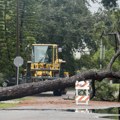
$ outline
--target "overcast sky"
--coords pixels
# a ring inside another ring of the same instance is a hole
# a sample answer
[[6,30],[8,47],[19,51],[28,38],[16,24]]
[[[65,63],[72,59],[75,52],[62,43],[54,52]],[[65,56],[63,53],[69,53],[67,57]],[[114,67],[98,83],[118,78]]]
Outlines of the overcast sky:
[[[91,2],[91,0],[89,0],[89,2],[91,6],[89,9],[92,11],[90,12],[94,12],[92,13],[97,12],[98,8],[103,6],[100,4]],[[120,0],[118,0],[119,8],[120,6]],[[102,0],[98,0],[100,1]]]

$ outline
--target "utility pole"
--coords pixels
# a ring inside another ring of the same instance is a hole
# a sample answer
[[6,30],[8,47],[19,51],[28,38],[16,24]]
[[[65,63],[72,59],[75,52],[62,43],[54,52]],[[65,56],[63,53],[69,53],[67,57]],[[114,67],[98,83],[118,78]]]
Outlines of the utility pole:
[[101,39],[100,48],[100,69],[104,68],[103,67],[103,61],[105,58],[105,45],[104,47],[103,43]]
[[102,40],[101,39],[100,48],[100,69],[102,69],[102,53],[103,55],[102,51],[103,52],[102,48],[103,48]]
[[[16,3],[16,57],[20,55],[20,47],[19,34],[20,34],[19,31],[19,0],[17,0]],[[18,67],[16,67],[16,83],[18,86],[18,78],[19,80],[18,74],[19,76],[18,71]]]
[[16,39],[17,37],[16,46],[16,56],[19,56],[20,52],[20,41],[19,38],[20,34],[19,30],[20,32],[19,27],[19,0],[17,0],[16,11],[17,11],[17,15],[16,22],[17,20],[16,25],[17,23],[16,28]]

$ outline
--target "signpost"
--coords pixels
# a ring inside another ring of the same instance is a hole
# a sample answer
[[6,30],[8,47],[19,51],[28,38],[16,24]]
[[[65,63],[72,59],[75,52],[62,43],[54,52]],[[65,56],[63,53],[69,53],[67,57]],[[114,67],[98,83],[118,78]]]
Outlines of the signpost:
[[14,64],[17,68],[17,86],[19,83],[18,81],[19,77],[19,67],[23,65],[23,58],[21,56],[17,56],[14,60]]

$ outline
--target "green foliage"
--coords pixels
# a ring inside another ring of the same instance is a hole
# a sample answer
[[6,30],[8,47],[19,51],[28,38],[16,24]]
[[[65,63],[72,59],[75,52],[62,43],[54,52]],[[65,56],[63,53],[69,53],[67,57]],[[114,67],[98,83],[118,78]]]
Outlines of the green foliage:
[[104,7],[108,9],[110,8],[117,7],[117,1],[119,0],[103,0],[101,1]]
[[0,75],[0,86],[4,81],[4,76],[1,72]]
[[106,80],[105,80],[101,82],[96,81],[96,86],[95,84],[96,88],[96,98],[94,99],[99,100],[109,101],[113,101],[117,100],[117,97],[115,95],[116,92],[118,92],[118,88],[116,86],[112,86],[112,84],[111,84]]
[[[77,60],[76,61],[76,65],[77,63],[78,69],[79,67],[81,71],[82,68],[91,69],[99,69],[100,67],[100,49],[99,49],[92,55],[82,55],[81,59],[79,60],[81,61]],[[103,69],[107,68],[107,66],[110,61],[110,60],[115,53],[114,48],[113,47],[109,48],[111,49],[105,50],[105,58],[101,60],[102,65]],[[118,70],[120,69],[119,58],[114,62],[113,66],[113,70],[117,71]]]
[[[91,38],[90,30],[92,27],[92,17],[86,5],[86,1],[84,0],[51,0],[47,1],[39,0],[23,0],[19,1],[19,27],[20,37],[19,35],[20,41],[20,55],[23,57],[25,62],[30,59],[30,55],[31,45],[33,43],[55,43],[62,47],[63,47],[63,55],[60,57],[66,60],[66,69],[72,73],[72,75],[75,69],[75,62],[73,56],[72,49],[82,47],[82,49],[85,48],[83,42],[85,42],[89,48],[92,48],[94,41],[90,40]],[[0,54],[1,58],[0,61],[0,65],[3,69],[0,70],[0,72],[5,73],[9,76],[13,76],[15,73],[15,68],[13,64],[13,59],[15,58],[16,54],[16,1],[14,0],[4,0],[6,1],[2,3],[5,7],[5,9],[3,9],[4,14],[3,25],[5,25],[4,34],[3,38],[5,43],[5,46],[0,50]],[[2,35],[2,32],[0,32],[0,35]],[[8,70],[11,69],[11,71]]]
[[[88,68],[99,68],[99,46],[101,39],[106,46],[106,50],[109,51],[111,46],[115,45],[114,41],[114,37],[109,37],[104,35],[100,37],[102,33],[107,33],[112,32],[115,30],[120,31],[119,21],[120,13],[118,8],[116,11],[103,11],[92,16],[90,12],[87,7],[88,0],[51,0],[47,1],[39,0],[20,0],[19,3],[19,27],[20,37],[19,35],[20,41],[20,54],[24,59],[24,61],[30,60],[31,48],[31,44],[36,43],[55,43],[63,48],[63,52],[61,56],[62,59],[66,60],[65,68],[72,74],[74,74],[75,69]],[[16,55],[16,15],[17,17],[16,10],[16,0],[0,0],[0,26],[4,26],[2,30],[0,29],[0,68],[0,72],[5,74],[7,76],[15,76],[15,66],[13,65],[13,61]],[[87,46],[90,51],[90,55],[84,55],[80,60],[75,61],[73,57],[73,49],[79,49],[83,50]],[[104,63],[105,67],[109,60],[107,57]],[[118,63],[117,61],[114,65],[116,70]],[[109,4],[108,0],[107,2],[108,6]],[[113,1],[115,0],[110,0]]]
[[[105,113],[114,114],[119,114],[119,108],[115,107],[111,107],[113,108],[100,109],[95,109],[94,113],[95,112],[96,113],[107,114]],[[119,119],[119,116],[110,116],[110,119],[114,119],[115,120]]]
[[97,61],[94,61],[90,55],[84,54],[86,55],[82,55],[80,59],[81,60],[76,60],[76,67],[77,65],[76,69],[80,69],[80,71],[83,69],[93,69],[98,67],[96,66],[100,64],[97,64]]
[[85,5],[85,4],[84,0],[69,0],[71,1],[65,0],[60,1],[54,0],[53,1],[49,1],[45,2],[39,1],[43,3],[38,5],[40,6],[37,6],[37,10],[36,13],[39,20],[39,26],[34,28],[35,30],[33,31],[38,31],[35,33],[36,37],[37,43],[55,43],[62,47],[63,47],[63,53],[62,58],[66,60],[66,69],[71,71],[72,73],[75,69],[75,65],[70,63],[74,63],[73,55],[72,51],[74,48],[78,48],[80,47],[85,48],[84,44],[82,39],[84,39],[84,42],[87,43],[87,44],[90,48],[92,44],[92,41],[90,41],[90,37],[89,32],[92,25],[90,13]]
[[[106,68],[108,63],[110,62],[110,60],[115,53],[115,49],[116,45],[115,41],[115,37],[114,35],[110,35],[108,34],[113,33],[117,31],[119,32],[120,30],[120,26],[119,28],[120,23],[119,22],[120,14],[119,9],[115,9],[117,10],[107,11],[105,10],[95,14],[95,19],[94,23],[95,22],[92,33],[92,39],[96,42],[95,47],[93,47],[94,51],[93,49],[92,52],[88,58],[89,58],[89,62],[87,63],[85,64],[87,64],[86,67],[89,68],[91,67],[87,67],[91,65],[92,68],[93,66],[98,69],[99,69],[99,64],[102,63],[103,68]],[[105,58],[103,58],[100,62],[100,48],[101,40],[102,42],[105,47]],[[119,70],[120,66],[118,61],[120,60],[118,59],[117,58],[113,65],[113,70]],[[87,60],[88,62],[88,59]]]

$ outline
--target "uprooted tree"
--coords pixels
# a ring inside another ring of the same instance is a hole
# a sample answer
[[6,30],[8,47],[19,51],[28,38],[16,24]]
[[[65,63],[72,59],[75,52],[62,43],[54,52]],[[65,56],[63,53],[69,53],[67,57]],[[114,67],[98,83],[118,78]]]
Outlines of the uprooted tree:
[[35,94],[48,91],[52,91],[56,89],[56,90],[59,89],[65,89],[63,88],[74,86],[76,80],[80,81],[85,80],[91,80],[89,79],[96,80],[100,80],[100,81],[105,78],[115,78],[120,79],[120,72],[105,71],[97,72],[93,71],[89,71],[87,72],[81,73],[77,75],[75,75],[69,78],[58,79],[54,80],[48,80],[39,82],[29,83],[22,84],[6,88],[1,88],[0,91],[0,100],[5,100],[17,98],[26,96]]
[[61,78],[53,80],[40,81],[40,82],[27,83],[18,85],[5,88],[0,88],[0,100],[7,100],[17,98],[23,97],[35,94],[42,93],[40,92],[53,91],[59,89],[63,89],[65,88],[74,86],[76,80],[80,81],[87,80],[92,80],[93,95],[92,98],[95,94],[95,82],[96,80],[100,81],[104,79],[105,78],[113,78],[120,79],[120,71],[116,72],[115,73],[112,69],[112,66],[117,57],[120,55],[120,36],[118,32],[116,33],[115,33],[117,40],[117,45],[116,43],[117,48],[116,52],[111,59],[106,70],[98,71],[93,71],[91,70],[86,72],[80,73],[71,77],[67,78]]

